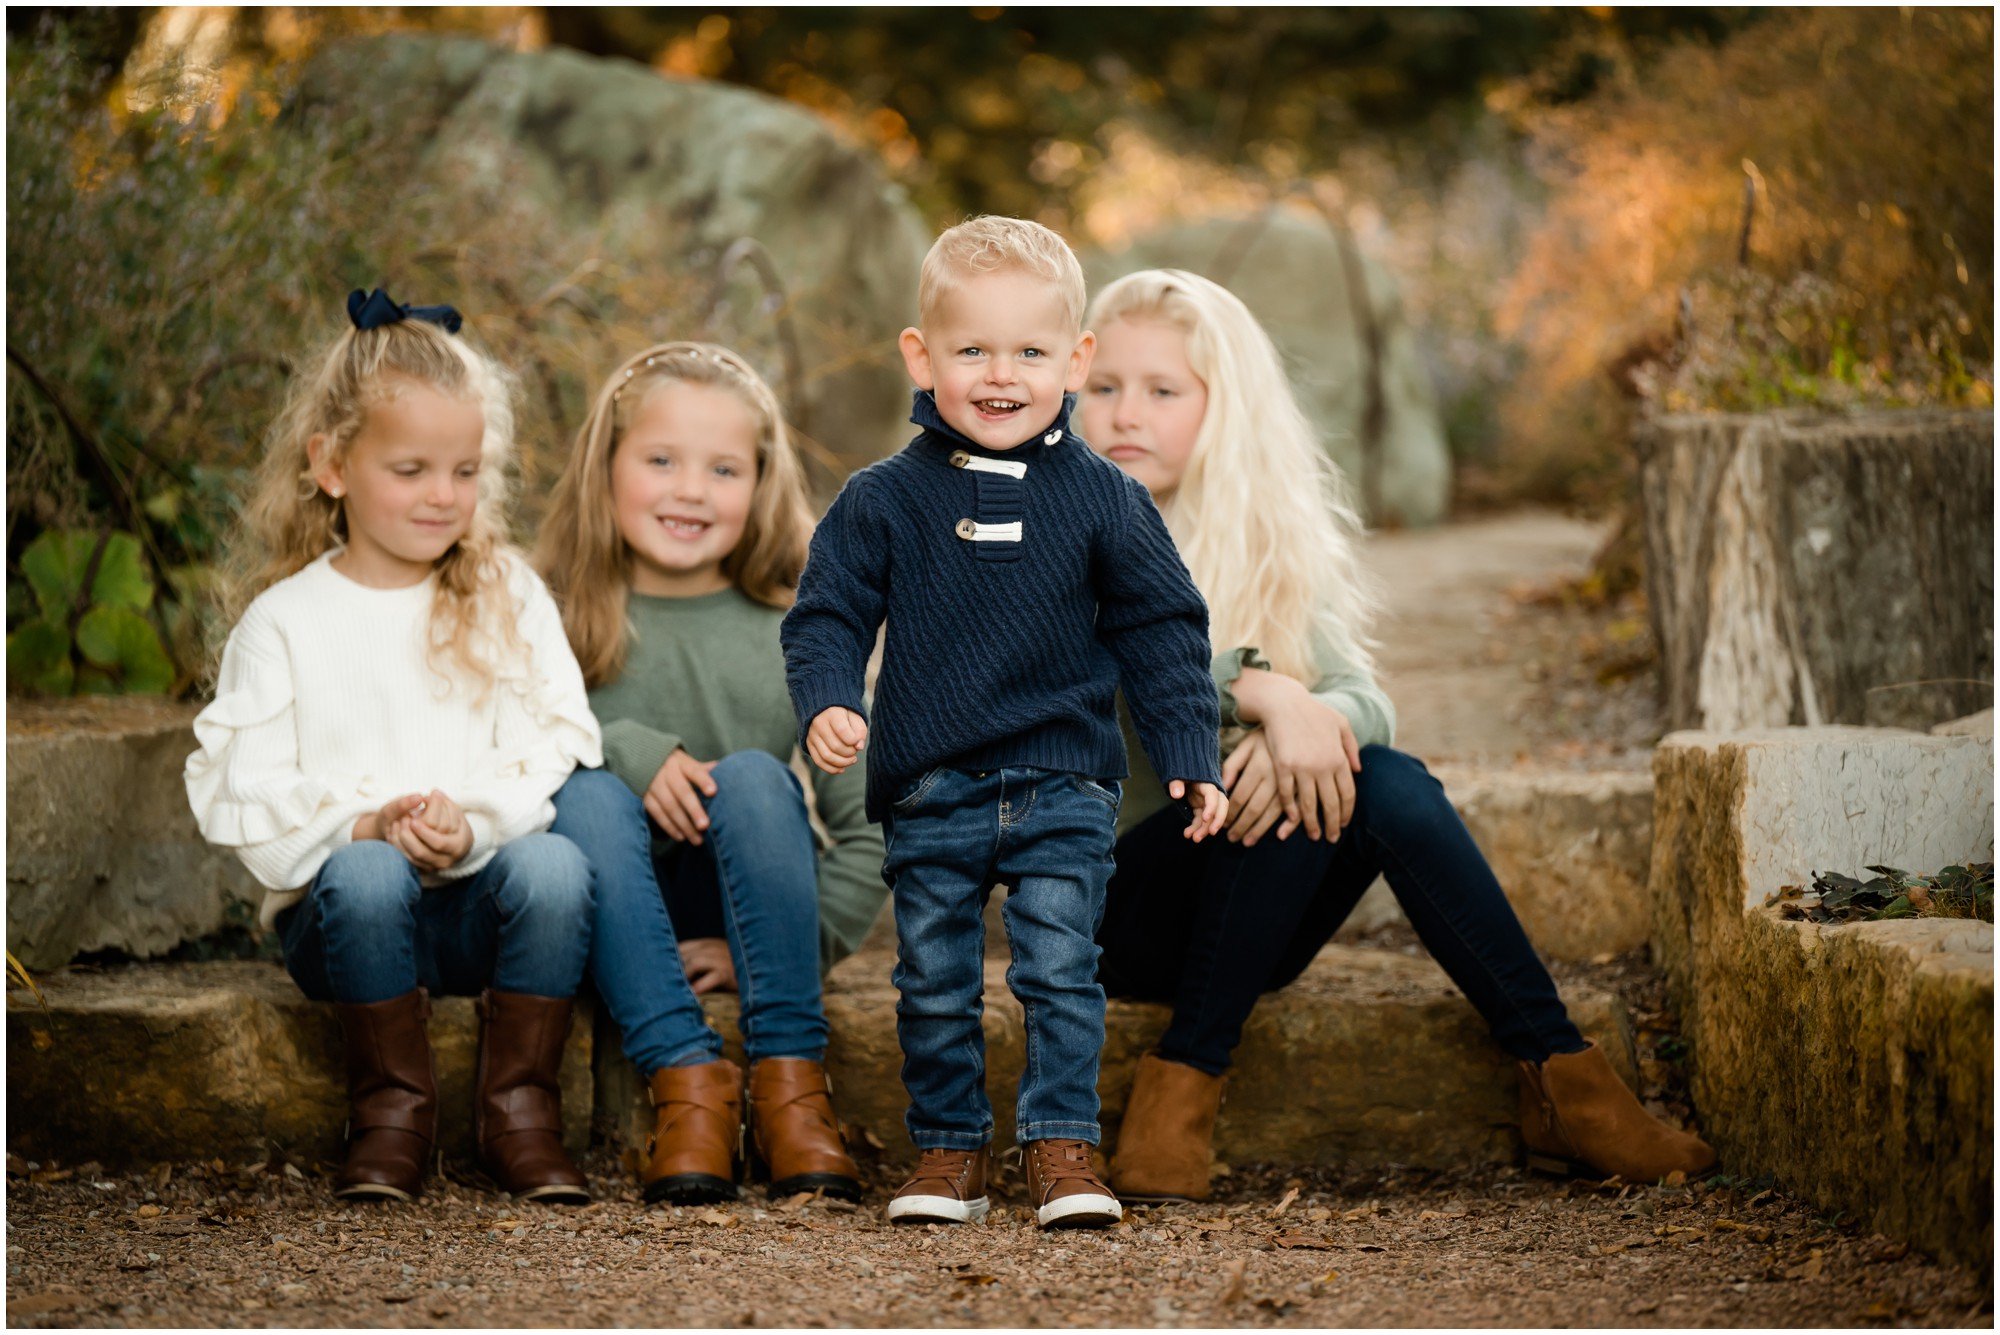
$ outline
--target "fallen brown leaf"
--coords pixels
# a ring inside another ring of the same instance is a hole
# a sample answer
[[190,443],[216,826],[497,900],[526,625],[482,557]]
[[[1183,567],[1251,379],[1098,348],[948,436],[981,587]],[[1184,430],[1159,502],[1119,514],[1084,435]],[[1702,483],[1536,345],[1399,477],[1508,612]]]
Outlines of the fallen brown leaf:
[[1284,1232],[1273,1238],[1274,1245],[1281,1249],[1331,1250],[1335,1245],[1324,1239],[1297,1232]]
[[1301,1190],[1297,1187],[1291,1187],[1269,1212],[1270,1217],[1276,1217],[1283,1214],[1299,1196]]

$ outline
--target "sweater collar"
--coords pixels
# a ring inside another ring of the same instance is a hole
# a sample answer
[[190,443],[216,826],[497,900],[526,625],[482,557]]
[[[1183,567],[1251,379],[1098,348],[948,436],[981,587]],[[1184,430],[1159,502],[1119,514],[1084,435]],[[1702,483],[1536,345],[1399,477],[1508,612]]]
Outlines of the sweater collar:
[[919,389],[914,392],[912,412],[909,421],[923,429],[925,439],[948,450],[965,449],[980,456],[999,459],[1016,458],[1043,445],[1057,443],[1049,440],[1050,433],[1059,433],[1057,440],[1070,437],[1070,419],[1076,403],[1076,394],[1065,392],[1060,410],[1052,422],[1040,432],[1012,450],[994,450],[977,444],[951,426],[943,417],[936,404],[933,392]]

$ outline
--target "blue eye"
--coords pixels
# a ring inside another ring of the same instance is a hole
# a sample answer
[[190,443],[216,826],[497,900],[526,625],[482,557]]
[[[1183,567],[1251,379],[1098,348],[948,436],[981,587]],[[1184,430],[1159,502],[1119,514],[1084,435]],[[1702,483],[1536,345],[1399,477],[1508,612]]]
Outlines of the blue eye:
[[973,346],[960,349],[960,356],[978,356],[983,351],[979,347]]
[[736,468],[731,465],[722,465],[717,467],[716,471],[720,476],[727,477],[734,477],[738,475]]
[[1176,391],[1163,387],[1158,387],[1153,391],[1157,396],[1164,397],[1175,397]]
[[1025,358],[1038,358],[1044,355],[1040,349],[1034,348],[1025,349],[1022,355]]

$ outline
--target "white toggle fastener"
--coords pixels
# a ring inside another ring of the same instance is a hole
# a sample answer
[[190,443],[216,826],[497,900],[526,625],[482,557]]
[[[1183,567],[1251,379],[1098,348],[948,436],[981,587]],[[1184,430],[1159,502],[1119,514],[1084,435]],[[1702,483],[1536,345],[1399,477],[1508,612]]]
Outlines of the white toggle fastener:
[[958,536],[967,541],[1001,541],[1018,542],[1022,540],[1022,521],[1001,524],[981,523],[969,520],[961,520],[956,529]]
[[1043,438],[1044,445],[1053,445],[1061,441],[1064,434],[1061,429],[1055,428],[1046,433]]
[[967,471],[1004,475],[1017,479],[1025,478],[1026,464],[1020,461],[996,460],[968,455],[963,466]]

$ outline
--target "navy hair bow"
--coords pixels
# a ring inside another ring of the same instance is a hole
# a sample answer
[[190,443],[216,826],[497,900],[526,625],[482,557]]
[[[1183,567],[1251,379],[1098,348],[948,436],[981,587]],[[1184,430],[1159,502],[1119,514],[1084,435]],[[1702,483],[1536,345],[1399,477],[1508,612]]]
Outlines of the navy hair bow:
[[383,289],[378,288],[366,295],[359,288],[351,292],[347,300],[348,315],[357,329],[370,330],[412,318],[442,326],[449,333],[458,334],[462,324],[460,312],[448,305],[426,306],[408,306],[395,303]]

